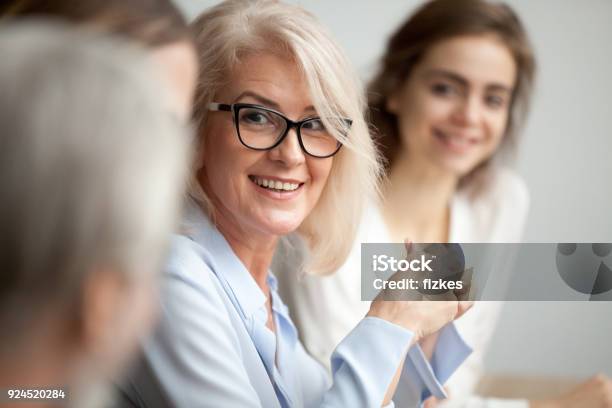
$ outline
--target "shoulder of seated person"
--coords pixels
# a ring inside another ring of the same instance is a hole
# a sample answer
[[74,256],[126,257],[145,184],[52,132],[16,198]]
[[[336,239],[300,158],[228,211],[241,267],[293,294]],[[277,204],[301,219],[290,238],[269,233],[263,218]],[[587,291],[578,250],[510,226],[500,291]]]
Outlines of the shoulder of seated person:
[[455,209],[464,221],[460,231],[461,235],[455,235],[454,239],[472,242],[517,242],[521,240],[529,206],[529,195],[524,182],[516,172],[505,168],[493,168],[488,174],[484,174],[484,179],[474,181],[460,190],[455,198]]
[[486,174],[482,176],[482,180],[477,180],[466,186],[459,191],[460,198],[467,200],[472,205],[476,207],[491,207],[512,209],[514,211],[526,211],[529,203],[529,195],[527,187],[521,176],[515,171],[509,168],[500,166],[495,166]]
[[165,277],[173,277],[185,280],[197,282],[204,285],[214,273],[213,271],[214,259],[210,252],[197,242],[187,236],[179,234],[173,234],[171,238],[171,243],[164,269],[164,273]]

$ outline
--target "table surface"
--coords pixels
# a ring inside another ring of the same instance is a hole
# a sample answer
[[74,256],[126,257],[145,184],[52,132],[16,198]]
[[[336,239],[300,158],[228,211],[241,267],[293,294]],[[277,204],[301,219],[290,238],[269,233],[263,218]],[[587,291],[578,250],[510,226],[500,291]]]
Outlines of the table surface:
[[567,392],[577,385],[580,381],[576,379],[561,377],[551,377],[504,375],[487,375],[482,379],[477,388],[478,395],[501,398],[521,398],[536,399],[553,397],[558,396]]

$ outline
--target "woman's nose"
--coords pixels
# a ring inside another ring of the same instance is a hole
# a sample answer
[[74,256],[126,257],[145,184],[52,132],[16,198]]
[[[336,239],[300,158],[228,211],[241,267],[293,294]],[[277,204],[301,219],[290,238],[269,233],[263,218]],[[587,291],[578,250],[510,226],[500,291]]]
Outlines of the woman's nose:
[[459,102],[455,110],[454,114],[454,118],[459,125],[466,126],[475,125],[479,123],[482,112],[481,113],[482,108],[481,104],[479,100],[476,96],[467,96]]
[[302,150],[297,135],[297,130],[293,128],[288,131],[288,133],[282,142],[277,146],[269,151],[269,156],[272,160],[282,162],[288,167],[293,167],[305,162],[305,154]]

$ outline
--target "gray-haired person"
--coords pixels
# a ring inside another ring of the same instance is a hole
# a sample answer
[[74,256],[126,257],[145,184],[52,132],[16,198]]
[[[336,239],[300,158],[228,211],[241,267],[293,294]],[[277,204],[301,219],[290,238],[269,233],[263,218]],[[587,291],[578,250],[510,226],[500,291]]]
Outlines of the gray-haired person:
[[0,27],[0,329],[0,405],[39,396],[63,399],[57,392],[39,392],[38,387],[53,390],[64,386],[64,405],[83,407],[92,405],[102,380],[116,373],[153,321],[158,264],[165,254],[166,241],[178,211],[187,168],[188,135],[178,119],[167,109],[167,96],[144,52],[118,42],[54,26],[25,24]]

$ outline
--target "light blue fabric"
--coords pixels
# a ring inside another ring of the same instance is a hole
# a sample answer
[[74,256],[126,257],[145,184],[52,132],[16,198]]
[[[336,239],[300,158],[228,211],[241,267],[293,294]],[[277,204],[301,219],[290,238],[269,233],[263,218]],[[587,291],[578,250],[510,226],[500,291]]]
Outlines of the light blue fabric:
[[[164,276],[161,321],[155,333],[144,345],[144,364],[129,377],[123,392],[133,404],[140,406],[211,407],[376,407],[381,405],[388,385],[396,370],[400,359],[413,337],[412,332],[384,320],[370,317],[364,319],[337,348],[332,356],[332,379],[321,365],[308,355],[299,340],[287,309],[277,293],[276,280],[272,274],[268,276],[277,331],[276,336],[266,327],[265,296],[225,239],[198,208],[192,204],[188,209],[182,229],[183,235],[174,236]],[[430,371],[407,374],[425,376],[427,380],[417,379],[414,384],[425,385],[420,391],[437,395],[443,392],[435,376],[447,377],[454,364],[443,364],[444,356],[440,350],[437,365],[444,373],[434,373],[422,355],[413,357],[420,368],[422,363]],[[167,401],[159,401],[160,388]],[[406,362],[413,360],[412,353]]]
[[408,357],[405,362],[396,393],[393,399],[397,407],[415,407],[432,395],[440,399],[448,398],[443,385],[452,374],[471,353],[472,349],[461,337],[454,324],[450,323],[440,330],[435,348],[430,363],[418,345],[411,347],[408,353]]

